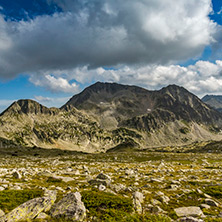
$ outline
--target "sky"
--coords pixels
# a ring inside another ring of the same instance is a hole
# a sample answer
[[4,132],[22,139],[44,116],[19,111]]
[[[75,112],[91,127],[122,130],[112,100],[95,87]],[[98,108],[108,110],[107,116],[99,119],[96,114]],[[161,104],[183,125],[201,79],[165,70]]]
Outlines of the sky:
[[98,81],[119,83],[140,86],[150,90],[159,89],[170,84],[176,84],[184,87],[201,98],[207,94],[222,95],[222,0],[139,0],[30,0],[0,0],[0,113],[14,101],[20,99],[33,99],[48,107],[61,107],[68,99],[88,86]]

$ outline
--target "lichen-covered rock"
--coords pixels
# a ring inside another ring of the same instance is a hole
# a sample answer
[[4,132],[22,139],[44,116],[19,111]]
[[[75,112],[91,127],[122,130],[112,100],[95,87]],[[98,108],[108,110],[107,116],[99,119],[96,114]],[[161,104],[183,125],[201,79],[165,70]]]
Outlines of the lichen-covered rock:
[[185,207],[175,208],[174,210],[177,216],[180,217],[197,216],[203,216],[203,213],[201,209],[199,208],[201,207],[192,206],[188,206],[190,207]]
[[50,212],[50,215],[55,218],[65,218],[78,221],[83,221],[86,216],[86,209],[83,202],[81,200],[81,194],[78,192],[74,192],[76,193],[70,193],[68,194],[61,200],[53,206]]
[[42,212],[35,218],[38,219],[45,219],[49,217],[46,213]]
[[4,216],[5,215],[4,210],[3,212],[0,208],[0,218]]
[[133,202],[134,208],[136,212],[141,214],[142,212],[142,204],[140,203],[143,203],[144,196],[143,195],[141,192],[135,191],[137,192],[133,193]]
[[42,212],[47,210],[51,208],[51,207],[54,203],[56,199],[56,195],[55,192],[51,192],[51,194],[46,195],[46,196],[33,199],[26,202],[16,208],[10,212],[4,217],[4,221],[11,222],[19,221],[20,220],[24,220],[33,219],[37,216]]

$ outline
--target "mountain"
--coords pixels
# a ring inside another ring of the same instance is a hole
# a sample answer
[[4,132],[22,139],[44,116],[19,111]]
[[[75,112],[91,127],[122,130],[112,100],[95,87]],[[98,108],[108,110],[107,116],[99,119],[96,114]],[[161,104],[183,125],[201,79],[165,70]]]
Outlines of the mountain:
[[0,115],[0,144],[6,144],[6,146],[36,146],[46,148],[56,148],[83,151],[86,152],[100,152],[102,151],[124,149],[128,147],[135,148],[143,148],[174,145],[181,145],[191,143],[195,141],[216,140],[222,139],[220,131],[222,127],[222,114],[213,109],[183,87],[172,85],[155,91],[151,91],[135,86],[123,85],[115,83],[105,83],[97,82],[73,97],[59,109],[57,108],[48,108],[32,100],[20,100],[14,103]]
[[[65,110],[69,110],[70,107],[75,107],[80,110],[85,110],[96,118],[97,118],[102,128],[110,128],[125,125],[127,126],[127,122],[135,117],[143,118],[143,116],[152,118],[154,116],[157,121],[161,120],[165,121],[181,120],[185,120],[189,122],[193,121],[205,124],[222,125],[221,117],[220,113],[212,109],[204,103],[196,96],[191,93],[184,88],[174,85],[169,85],[169,86],[157,91],[151,91],[135,86],[130,86],[113,83],[104,83],[98,82],[87,88],[79,94],[72,97],[61,109]],[[150,122],[149,126],[153,127]],[[131,128],[132,124],[130,124]]]
[[55,108],[50,108],[50,109],[42,105],[35,101],[26,99],[28,100],[19,100],[13,103],[2,113],[1,114],[1,115],[8,114],[13,114],[11,115],[18,114],[54,114],[56,113],[60,110]]
[[221,112],[222,112],[222,96],[220,95],[207,95],[203,97],[202,100],[204,102],[210,106],[216,109]]

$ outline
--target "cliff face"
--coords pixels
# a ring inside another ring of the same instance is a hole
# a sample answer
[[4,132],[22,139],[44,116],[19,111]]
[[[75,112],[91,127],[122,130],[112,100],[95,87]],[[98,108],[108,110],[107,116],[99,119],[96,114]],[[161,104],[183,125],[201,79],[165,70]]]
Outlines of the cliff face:
[[222,139],[220,133],[220,129],[222,125],[222,114],[208,106],[197,97],[182,87],[171,85],[160,90],[156,91],[151,91],[135,86],[130,86],[113,83],[101,83],[99,82],[87,88],[79,94],[74,96],[63,106],[59,109],[53,108],[48,108],[32,100],[20,100],[14,103],[0,115],[0,141],[8,146],[37,146],[47,148],[57,148],[75,150],[87,152],[98,152],[105,151],[114,147],[125,146],[142,148],[158,146],[176,145],[180,145],[202,140],[215,140]]

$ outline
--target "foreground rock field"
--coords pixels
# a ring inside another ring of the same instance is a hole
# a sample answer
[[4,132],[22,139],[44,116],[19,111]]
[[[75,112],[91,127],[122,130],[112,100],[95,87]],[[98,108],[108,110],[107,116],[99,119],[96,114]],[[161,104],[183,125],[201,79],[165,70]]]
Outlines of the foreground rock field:
[[165,153],[145,152],[135,152],[100,154],[80,154],[76,153],[70,154],[64,152],[59,155],[36,155],[28,154],[22,155],[0,154],[0,221],[92,221],[192,221],[222,221],[222,154]]

